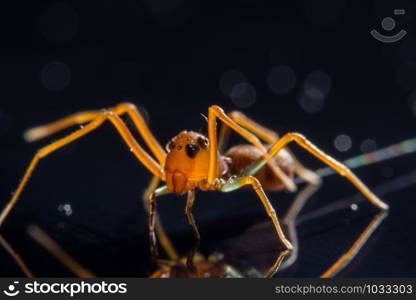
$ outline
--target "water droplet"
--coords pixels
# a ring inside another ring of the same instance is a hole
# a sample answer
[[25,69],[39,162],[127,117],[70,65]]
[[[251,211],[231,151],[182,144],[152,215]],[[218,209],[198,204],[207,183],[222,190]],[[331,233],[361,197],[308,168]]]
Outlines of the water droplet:
[[359,207],[358,206],[357,204],[353,203],[350,205],[351,210],[356,211],[357,211]]
[[135,150],[132,148],[130,148],[129,151],[132,152]]
[[71,205],[69,204],[62,204],[58,206],[58,211],[62,212],[67,216],[68,216],[72,215],[73,211]]

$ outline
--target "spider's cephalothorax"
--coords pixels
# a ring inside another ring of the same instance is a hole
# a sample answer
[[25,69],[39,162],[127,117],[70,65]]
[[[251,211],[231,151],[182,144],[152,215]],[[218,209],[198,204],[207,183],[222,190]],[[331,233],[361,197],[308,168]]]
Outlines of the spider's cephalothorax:
[[[191,131],[182,131],[169,142],[166,146],[166,150],[168,151],[164,168],[166,176],[166,182],[169,192],[181,195],[195,188],[206,189],[205,183],[208,175],[209,163],[209,141],[207,137],[199,133]],[[218,161],[217,165],[216,178],[226,179],[232,176],[237,176],[254,162],[261,158],[261,152],[251,145],[247,144],[240,144],[231,148],[223,155],[218,154]],[[274,175],[270,167],[266,165],[255,175],[264,187],[269,190],[279,190],[284,188],[283,184],[279,178]],[[276,163],[289,178],[293,179],[294,171],[293,161],[288,152],[283,149],[273,159]]]
[[[197,187],[203,187],[199,184],[207,180],[209,165],[209,142],[207,137],[199,133],[191,131],[182,131],[176,136],[166,145],[167,155],[164,168],[166,176],[166,182],[169,192],[181,195]],[[223,176],[228,170],[226,162],[226,158],[218,155],[218,160],[217,177]]]

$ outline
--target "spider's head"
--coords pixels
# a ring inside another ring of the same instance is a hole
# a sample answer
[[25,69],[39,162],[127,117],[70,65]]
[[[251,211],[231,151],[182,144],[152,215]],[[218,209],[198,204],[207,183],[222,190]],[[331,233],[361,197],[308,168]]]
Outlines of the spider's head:
[[183,194],[196,186],[194,185],[201,180],[206,178],[208,173],[209,153],[209,142],[207,137],[199,133],[191,131],[182,131],[176,136],[166,145],[166,149],[168,152],[165,164],[166,179],[166,183],[170,192],[177,194]]

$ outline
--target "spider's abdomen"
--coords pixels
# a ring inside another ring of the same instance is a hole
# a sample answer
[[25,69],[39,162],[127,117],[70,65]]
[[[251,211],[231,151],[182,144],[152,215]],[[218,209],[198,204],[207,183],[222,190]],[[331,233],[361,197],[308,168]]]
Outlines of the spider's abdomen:
[[[252,145],[246,144],[238,145],[231,148],[225,153],[225,156],[230,158],[229,169],[230,175],[237,175],[243,171],[255,161],[261,157],[260,151]],[[277,178],[269,166],[267,164],[254,175],[260,182],[265,190],[277,190],[284,189],[284,185],[279,178]],[[293,178],[294,174],[293,167],[293,160],[289,154],[284,148],[273,158],[282,170],[288,177]]]

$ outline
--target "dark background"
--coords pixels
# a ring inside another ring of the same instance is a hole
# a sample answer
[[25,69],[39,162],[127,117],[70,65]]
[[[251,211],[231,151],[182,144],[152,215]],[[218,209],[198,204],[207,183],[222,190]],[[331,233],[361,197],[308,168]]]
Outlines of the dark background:
[[[107,1],[7,1],[0,6],[0,205],[5,205],[36,150],[62,134],[31,144],[23,142],[22,134],[25,129],[51,121],[77,111],[108,107],[122,101],[135,102],[146,116],[155,135],[163,145],[182,129],[206,130],[202,115],[211,104],[218,104],[226,110],[240,109],[259,122],[282,133],[290,131],[301,132],[330,154],[342,160],[376,147],[384,147],[414,136],[416,107],[416,70],[415,7],[412,1],[199,1],[177,0]],[[128,151],[111,126],[106,124],[97,131],[42,160],[15,209],[0,230],[37,276],[71,276],[70,272],[26,235],[25,230],[29,224],[38,224],[86,267],[100,276],[146,277],[154,268],[149,261],[145,216],[140,198],[151,176]],[[353,262],[339,276],[414,276],[416,272],[415,245],[415,186],[396,185],[382,198],[391,205],[390,214]],[[299,226],[300,251],[298,262],[280,276],[318,276],[347,249],[377,211],[364,202],[357,211],[346,209],[315,218]],[[213,251],[237,251],[234,242],[244,230],[267,218],[254,193],[240,191],[229,194],[198,193],[195,214],[202,233],[201,251],[207,255]],[[175,244],[184,256],[190,248],[194,239],[183,217],[184,199],[167,195],[159,200],[159,211]],[[415,155],[410,155],[356,170],[358,174],[371,188],[414,171]],[[304,214],[343,198],[354,196],[357,192],[341,177],[333,176],[324,180],[324,186],[306,205]],[[393,34],[403,27],[409,33],[398,43],[384,44],[375,40],[369,33],[373,28],[388,35],[381,27],[381,20],[389,15],[398,22]],[[256,249],[257,236],[246,235],[254,252],[248,251],[243,259],[252,264],[273,253],[274,243],[267,249]],[[0,248],[1,276],[21,276],[21,272],[4,250]],[[281,192],[269,194],[279,214],[283,214],[294,195]],[[348,135],[353,143],[346,151],[338,151],[333,142],[341,134]],[[309,168],[317,168],[322,165],[309,155],[291,146]],[[394,8],[406,9],[406,16],[393,16]],[[66,213],[61,207],[70,204],[72,213]],[[268,237],[272,240],[274,234],[270,228]]]

